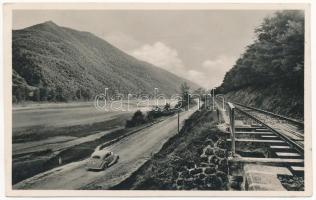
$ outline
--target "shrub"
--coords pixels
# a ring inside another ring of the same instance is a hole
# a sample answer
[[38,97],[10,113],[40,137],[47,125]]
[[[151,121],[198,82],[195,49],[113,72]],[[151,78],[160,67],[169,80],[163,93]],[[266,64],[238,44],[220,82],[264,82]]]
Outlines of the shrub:
[[146,121],[145,122],[145,117],[143,113],[139,110],[137,110],[134,114],[132,118],[133,119],[127,120],[126,125],[126,127],[134,127],[145,123]]

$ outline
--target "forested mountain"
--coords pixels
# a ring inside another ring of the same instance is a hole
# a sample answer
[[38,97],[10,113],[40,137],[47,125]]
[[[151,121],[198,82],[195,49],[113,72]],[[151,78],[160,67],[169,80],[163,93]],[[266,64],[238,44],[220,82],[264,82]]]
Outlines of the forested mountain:
[[62,101],[85,100],[90,100],[97,94],[104,92],[105,87],[109,88],[110,93],[117,93],[150,94],[154,93],[154,88],[159,88],[159,91],[167,95],[171,95],[178,91],[181,83],[186,82],[194,89],[198,86],[194,84],[160,68],[139,60],[123,52],[102,39],[88,32],[82,32],[67,28],[61,27],[50,21],[20,30],[14,30],[12,39],[13,87],[13,102],[19,102],[27,100],[38,101]]
[[226,74],[223,82],[219,90],[222,93],[227,93],[229,97],[247,104],[259,107],[283,114],[299,118],[303,118],[304,106],[304,13],[300,11],[285,11],[278,12],[273,16],[265,19],[261,25],[256,30],[256,38],[255,42],[247,47],[246,50],[236,62],[232,69]]

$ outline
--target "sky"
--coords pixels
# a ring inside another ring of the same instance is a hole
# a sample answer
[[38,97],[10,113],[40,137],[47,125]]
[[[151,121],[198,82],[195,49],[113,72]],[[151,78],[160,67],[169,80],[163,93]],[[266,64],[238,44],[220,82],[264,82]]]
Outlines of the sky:
[[102,38],[127,53],[141,60],[146,61],[184,78],[194,82],[205,88],[212,88],[220,85],[226,72],[233,67],[234,63],[245,50],[247,46],[253,42],[255,38],[254,29],[260,25],[265,17],[273,15],[274,11],[268,10],[128,10],[46,10],[17,10],[13,12],[13,29],[20,29],[50,20],[58,25],[67,27],[82,31],[88,31]]

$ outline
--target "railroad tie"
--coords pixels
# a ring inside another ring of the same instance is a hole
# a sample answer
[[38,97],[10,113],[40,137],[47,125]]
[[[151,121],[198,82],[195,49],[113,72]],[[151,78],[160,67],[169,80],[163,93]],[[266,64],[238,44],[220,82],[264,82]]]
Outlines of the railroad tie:
[[275,135],[262,135],[261,138],[264,139],[276,139],[279,137]]
[[303,176],[304,174],[304,167],[300,166],[290,166],[290,170],[292,173],[293,174],[299,176]]
[[280,158],[301,158],[302,156],[300,154],[291,152],[275,152],[276,156]]
[[275,152],[289,152],[296,151],[289,146],[285,145],[284,146],[280,145],[279,145],[271,145],[269,148]]

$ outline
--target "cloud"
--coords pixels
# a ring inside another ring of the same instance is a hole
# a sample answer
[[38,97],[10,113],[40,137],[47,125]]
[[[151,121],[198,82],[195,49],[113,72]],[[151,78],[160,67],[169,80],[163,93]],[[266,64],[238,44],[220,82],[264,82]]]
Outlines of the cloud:
[[201,64],[201,66],[196,68],[197,69],[192,69],[188,71],[187,76],[188,79],[193,81],[204,87],[209,89],[220,85],[221,84],[226,73],[226,72],[230,70],[234,64],[236,60],[236,58],[223,55],[220,55],[214,59],[210,59],[204,60]]
[[202,71],[209,77],[207,81],[205,83],[211,87],[209,88],[217,86],[222,82],[225,75],[227,71],[229,71],[233,66],[236,60],[236,58],[234,57],[229,57],[224,55],[220,55],[214,59],[208,59],[202,62]]
[[175,74],[182,75],[185,71],[184,65],[182,60],[179,58],[177,50],[174,49],[161,42],[158,41],[151,45],[150,44],[146,44],[139,48],[132,51],[131,54],[132,55],[137,58],[141,60],[143,60],[157,66],[174,73]]
[[200,66],[195,66],[195,68],[187,69],[178,54],[177,50],[169,46],[162,42],[159,41],[152,44],[147,44],[143,45],[139,48],[135,49],[130,52],[131,55],[139,59],[150,63],[158,67],[160,67],[179,76],[189,80],[196,83],[201,86],[205,88],[211,88],[219,85],[222,81],[226,72],[232,67],[235,61],[235,58],[222,55],[219,56],[214,59],[207,59],[202,62]]

